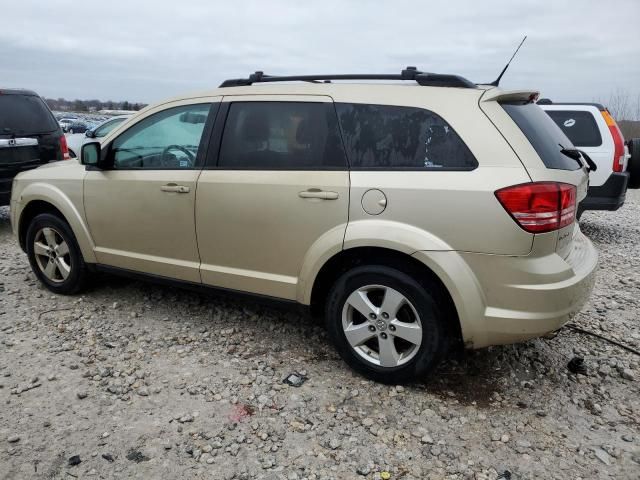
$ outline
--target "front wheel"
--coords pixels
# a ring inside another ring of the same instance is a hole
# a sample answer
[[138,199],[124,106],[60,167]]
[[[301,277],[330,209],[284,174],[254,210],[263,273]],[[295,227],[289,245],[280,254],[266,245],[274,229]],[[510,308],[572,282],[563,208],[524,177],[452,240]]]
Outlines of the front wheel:
[[353,369],[375,381],[397,384],[418,379],[426,375],[438,362],[446,345],[443,314],[436,300],[435,285],[433,292],[427,291],[423,285],[407,274],[386,266],[365,266],[352,269],[341,276],[330,292],[326,307],[326,317],[329,335],[340,355]]
[[74,235],[67,223],[55,215],[45,213],[36,216],[29,225],[26,236],[26,250],[32,270],[41,282],[52,292],[60,294],[71,294],[76,293],[84,287],[87,274],[86,266]]

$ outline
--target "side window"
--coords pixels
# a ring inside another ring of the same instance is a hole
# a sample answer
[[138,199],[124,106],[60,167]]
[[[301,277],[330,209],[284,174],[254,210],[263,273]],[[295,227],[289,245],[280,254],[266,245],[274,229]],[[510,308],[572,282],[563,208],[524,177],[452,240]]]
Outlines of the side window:
[[223,134],[218,163],[219,168],[237,169],[276,170],[346,169],[346,160],[342,146],[333,103],[293,102],[234,102],[230,106]]
[[126,119],[121,118],[119,119],[114,119],[107,122],[102,125],[95,130],[95,137],[100,138],[104,137],[114,129]]
[[160,112],[148,117],[125,131],[114,140],[111,147],[114,169],[191,169],[197,166],[198,153],[205,125],[211,109],[211,104],[198,104],[171,108]]
[[458,135],[446,121],[433,112],[421,108],[364,104],[337,103],[336,107],[350,165],[355,169],[407,169],[430,170],[471,170],[477,167],[478,163],[468,148]]
[[602,145],[602,138],[597,124],[591,113],[587,111],[570,111],[546,110],[546,112],[554,121],[571,141],[575,147],[596,147]]

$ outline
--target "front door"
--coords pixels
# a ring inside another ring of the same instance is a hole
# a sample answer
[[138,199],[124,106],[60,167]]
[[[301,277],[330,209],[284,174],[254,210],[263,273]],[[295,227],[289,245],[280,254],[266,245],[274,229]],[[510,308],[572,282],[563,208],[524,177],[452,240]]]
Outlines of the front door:
[[216,286],[295,300],[302,265],[316,246],[338,245],[338,252],[341,247],[348,219],[349,177],[345,156],[340,138],[334,106],[329,96],[263,96],[224,97],[219,116],[226,119],[221,136],[219,154],[214,155],[199,179],[196,209],[196,222],[203,283]]
[[165,105],[154,110],[113,139],[107,138],[103,148],[107,150],[110,169],[87,172],[84,183],[84,202],[88,225],[94,241],[97,261],[101,264],[193,282],[200,282],[198,252],[194,219],[196,185],[203,163],[209,128],[217,109],[217,99],[209,99],[204,103]]

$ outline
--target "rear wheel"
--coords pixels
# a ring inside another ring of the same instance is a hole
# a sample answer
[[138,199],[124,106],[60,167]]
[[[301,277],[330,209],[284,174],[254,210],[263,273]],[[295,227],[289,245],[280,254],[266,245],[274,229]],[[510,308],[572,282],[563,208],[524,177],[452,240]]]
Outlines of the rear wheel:
[[86,266],[74,235],[67,223],[55,215],[45,213],[36,216],[29,226],[26,236],[26,250],[32,270],[41,282],[52,292],[62,294],[75,294],[83,288],[87,274]]
[[364,266],[352,269],[341,276],[330,292],[326,307],[326,318],[330,337],[342,358],[355,370],[373,380],[385,383],[402,383],[423,377],[436,365],[446,345],[443,317],[434,295],[412,277],[395,269],[384,266]]

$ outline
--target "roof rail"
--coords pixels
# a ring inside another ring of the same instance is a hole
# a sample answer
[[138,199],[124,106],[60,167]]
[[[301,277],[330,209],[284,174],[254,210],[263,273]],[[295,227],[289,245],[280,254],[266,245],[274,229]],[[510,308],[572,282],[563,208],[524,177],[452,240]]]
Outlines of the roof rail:
[[247,86],[257,83],[283,82],[296,81],[303,81],[315,83],[331,83],[332,80],[413,80],[422,86],[452,87],[463,88],[478,88],[475,84],[463,77],[451,74],[440,74],[418,71],[415,67],[409,66],[398,74],[341,74],[274,76],[264,74],[262,71],[256,71],[247,78],[226,80],[219,86],[222,88],[240,86]]

